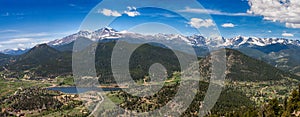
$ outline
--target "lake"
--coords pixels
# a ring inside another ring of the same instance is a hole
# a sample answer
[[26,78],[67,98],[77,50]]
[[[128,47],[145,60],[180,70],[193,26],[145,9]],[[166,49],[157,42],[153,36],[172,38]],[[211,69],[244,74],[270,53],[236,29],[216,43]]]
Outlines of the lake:
[[105,91],[117,91],[122,89],[120,88],[98,88],[82,87],[78,87],[73,86],[69,87],[51,87],[46,89],[51,90],[59,91],[65,93],[74,94],[83,93],[89,91],[102,91],[100,90]]

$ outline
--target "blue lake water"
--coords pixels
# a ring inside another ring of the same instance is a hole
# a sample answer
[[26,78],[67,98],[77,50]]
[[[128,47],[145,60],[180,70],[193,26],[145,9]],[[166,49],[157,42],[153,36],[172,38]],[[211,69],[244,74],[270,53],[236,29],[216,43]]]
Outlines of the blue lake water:
[[83,93],[89,91],[117,91],[122,89],[120,88],[92,88],[86,87],[88,88],[84,87],[85,88],[81,87],[77,87],[73,86],[71,87],[55,87],[47,88],[48,90],[52,90],[59,91],[65,93],[75,94],[79,93]]

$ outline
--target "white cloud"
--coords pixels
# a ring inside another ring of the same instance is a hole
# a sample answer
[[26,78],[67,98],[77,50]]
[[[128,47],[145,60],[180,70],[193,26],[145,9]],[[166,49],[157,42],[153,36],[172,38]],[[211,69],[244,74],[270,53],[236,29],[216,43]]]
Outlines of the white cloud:
[[127,9],[130,10],[136,10],[137,8],[133,6],[134,7],[128,6]]
[[267,32],[272,33],[272,31],[270,30]]
[[182,10],[178,10],[178,12],[194,13],[203,14],[207,14],[218,15],[233,16],[253,16],[252,14],[244,13],[231,13],[223,12],[216,10],[206,9],[192,8],[186,7],[186,8]]
[[[17,38],[37,38],[46,37],[58,35],[62,35],[62,32],[61,34],[59,33],[48,33],[44,32],[36,33],[20,34],[19,32],[21,31],[7,30],[2,30],[4,31],[0,31],[0,33],[5,33],[12,32],[10,33],[15,33],[17,34],[7,36],[3,36],[2,39],[6,39]],[[65,33],[64,35],[66,35]]]
[[32,38],[15,38],[17,39],[12,39],[4,41],[0,41],[0,43],[1,45],[6,44],[10,44],[23,43],[32,41]]
[[9,39],[4,41],[0,41],[0,45],[5,46],[3,45],[8,46],[13,46],[11,47],[16,46],[21,46],[23,47],[27,45],[28,44],[34,43],[36,44],[45,43],[49,42],[49,40],[45,38],[42,39],[38,38],[40,39],[30,38],[15,38],[13,39]]
[[226,23],[220,26],[223,26],[221,27],[228,28],[232,28],[236,26],[237,25],[235,25],[232,23]]
[[25,47],[25,44],[19,44],[16,46],[21,47]]
[[50,36],[54,34],[52,34],[43,32],[39,33],[32,33],[20,35],[16,35],[15,37],[36,37],[34,38],[39,37]]
[[[123,15],[119,12],[115,10],[105,9],[101,9],[103,10],[98,10],[98,13],[100,13],[106,16],[111,16],[118,17]],[[133,7],[129,6],[127,8],[128,10],[123,11],[123,13],[129,15],[127,16],[134,17],[140,15],[140,13],[138,12],[136,7],[132,6]]]
[[124,13],[131,17],[134,17],[140,15],[140,13],[136,11],[124,11]]
[[122,15],[117,11],[112,10],[108,9],[104,9],[106,8],[103,9],[98,11],[98,13],[101,13],[106,16],[111,16],[118,17]]
[[4,41],[0,41],[0,50],[8,49],[19,48],[30,48],[38,44],[44,43],[48,43],[49,42],[48,39],[44,38],[43,39],[39,38],[40,39],[28,38],[15,38],[17,39],[12,39]]
[[[50,32],[52,33],[46,32],[29,33],[25,33],[24,35],[24,32],[19,30],[14,30],[9,29],[5,30],[2,30],[2,32],[17,32],[14,34],[6,36],[2,36],[0,42],[0,50],[6,49],[10,49],[18,47],[27,48],[32,47],[38,44],[44,43],[48,43],[50,41],[54,39],[57,39],[73,33],[76,32],[77,32],[77,30],[73,30],[64,32],[55,32],[57,33]],[[1,30],[0,32],[1,34]]]
[[291,28],[300,28],[300,4],[299,0],[249,0],[250,10],[249,8],[248,13],[252,14],[259,15],[263,16],[265,20],[269,20],[274,22],[278,21],[279,22],[285,23],[286,27]]
[[124,11],[124,13],[131,17],[134,17],[139,15],[141,14],[137,11],[136,7],[131,7],[129,6],[127,7],[128,11]]
[[33,46],[40,44],[46,43],[50,42],[47,40],[38,40],[40,41],[28,43],[28,45]]
[[14,30],[8,29],[6,30],[0,30],[0,33],[13,33],[20,32],[18,30]]
[[294,37],[294,34],[290,33],[288,33],[284,32],[283,34],[282,32],[282,36],[287,37]]
[[207,27],[215,26],[215,25],[212,19],[205,19],[195,18],[191,18],[189,23],[187,24],[190,24],[191,27],[199,28],[204,27],[209,28]]

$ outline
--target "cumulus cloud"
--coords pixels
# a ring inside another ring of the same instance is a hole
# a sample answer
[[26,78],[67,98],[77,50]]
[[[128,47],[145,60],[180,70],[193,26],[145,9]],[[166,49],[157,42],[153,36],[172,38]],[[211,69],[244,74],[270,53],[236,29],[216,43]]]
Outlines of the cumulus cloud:
[[98,11],[98,13],[101,13],[106,16],[111,16],[118,17],[122,15],[117,11],[112,10],[108,9],[104,9],[106,8],[103,9]]
[[269,20],[274,22],[278,21],[279,22],[285,23],[286,27],[291,28],[300,28],[300,4],[299,0],[249,0],[250,9],[248,11],[249,15],[250,14],[260,15],[263,16],[265,20]]
[[124,13],[131,17],[134,17],[139,15],[141,14],[137,11],[136,7],[131,7],[129,6],[127,7],[128,11],[124,11]]
[[288,33],[284,32],[283,34],[282,32],[282,36],[287,37],[294,37],[294,34],[290,33]]
[[204,9],[194,8],[186,7],[186,8],[182,10],[178,10],[178,12],[193,13],[204,14],[208,13],[206,14],[218,15],[233,16],[253,16],[252,14],[246,13],[232,13],[224,12],[216,10],[208,9]]
[[232,28],[236,26],[232,23],[227,23],[220,25],[225,28]]
[[195,18],[191,18],[189,23],[188,23],[191,27],[198,28],[204,27],[209,28],[207,27],[215,26],[215,25],[212,19],[205,19]]
[[134,17],[140,15],[140,13],[136,11],[125,11],[124,13],[131,17]]
[[[100,13],[106,16],[111,16],[118,17],[123,15],[119,12],[115,10],[112,10],[104,8],[105,9],[98,10],[98,13]],[[127,8],[128,10],[123,11],[123,13],[131,17],[134,17],[140,15],[140,14],[137,10],[137,8],[132,6],[133,7],[129,6]]]
[[137,8],[133,6],[134,7],[128,6],[127,9],[130,10],[136,10]]

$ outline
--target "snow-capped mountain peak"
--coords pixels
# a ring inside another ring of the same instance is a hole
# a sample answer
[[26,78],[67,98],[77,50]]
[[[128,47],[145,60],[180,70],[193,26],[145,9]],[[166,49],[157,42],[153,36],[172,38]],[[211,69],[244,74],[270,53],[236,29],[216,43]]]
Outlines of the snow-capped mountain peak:
[[119,38],[120,36],[117,32],[119,31],[117,31],[112,28],[108,27],[103,27],[105,28],[102,28],[98,30],[94,31],[90,31],[82,30],[74,34],[64,37],[65,38],[55,40],[48,43],[48,45],[55,46],[62,45],[70,43],[74,41],[78,38],[81,37],[88,38],[94,41],[101,39],[108,38]]
[[182,41],[194,46],[218,47],[236,48],[243,47],[264,46],[270,45],[273,44],[285,44],[285,45],[289,44],[293,45],[300,46],[300,42],[297,40],[291,40],[280,38],[263,38],[253,37],[239,36],[232,38],[217,37],[215,38],[209,38],[198,35],[186,36],[178,34],[165,34],[161,33],[153,35],[146,35],[125,31],[117,32],[119,31],[109,27],[105,27],[94,31],[79,31],[79,32],[66,37],[49,42],[48,45],[54,46],[67,44],[72,42],[78,38],[81,37],[87,38],[92,40],[95,41],[103,39],[119,39],[123,37],[127,37],[139,39],[150,39],[163,40],[174,41],[174,42],[178,41]]
[[[240,35],[232,38],[225,38],[220,36],[218,37],[209,38],[198,34],[187,36],[179,34],[166,34],[162,33],[151,35],[146,35],[132,32],[124,31],[120,32],[112,28],[108,27],[104,27],[95,31],[84,30],[78,31],[78,32],[60,39],[55,40],[46,44],[52,46],[59,46],[71,43],[72,42],[81,37],[90,39],[96,41],[105,39],[105,41],[112,39],[113,40],[126,38],[129,39],[146,40],[150,40],[167,41],[175,44],[186,43],[190,45],[199,47],[212,48],[216,47],[217,48],[221,47],[230,48],[253,47],[260,47],[277,44],[282,45],[291,45],[300,47],[300,40],[292,40],[281,38],[262,38],[250,36],[248,37]],[[19,48],[13,49],[7,49],[0,52],[6,54],[15,55],[19,55],[24,53],[29,49]]]
[[14,48],[12,49],[7,49],[0,51],[2,53],[10,55],[20,55],[28,51],[30,49],[22,48]]
[[265,38],[251,37],[237,36],[237,37],[226,39],[223,45],[223,46],[227,47],[238,48],[242,46],[248,46],[246,47],[253,46],[265,46],[273,44],[280,44],[289,45],[287,44],[293,45],[300,46],[300,44],[298,40],[291,40],[280,38]]

